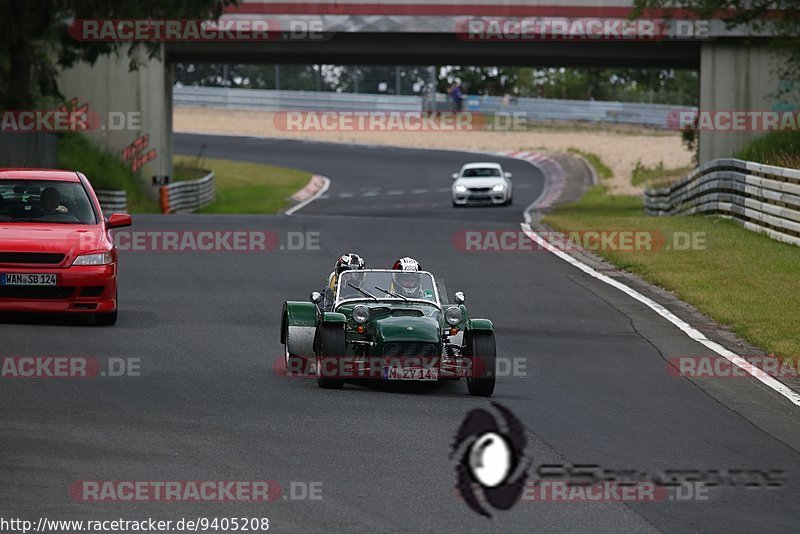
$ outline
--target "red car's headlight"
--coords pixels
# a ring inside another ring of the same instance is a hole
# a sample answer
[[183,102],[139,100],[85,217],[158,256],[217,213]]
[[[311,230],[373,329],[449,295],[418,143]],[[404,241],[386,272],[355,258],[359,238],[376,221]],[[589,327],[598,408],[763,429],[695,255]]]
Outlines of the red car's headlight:
[[83,254],[77,257],[72,264],[74,266],[107,265],[113,263],[113,257],[111,252],[106,252],[102,253],[95,253]]

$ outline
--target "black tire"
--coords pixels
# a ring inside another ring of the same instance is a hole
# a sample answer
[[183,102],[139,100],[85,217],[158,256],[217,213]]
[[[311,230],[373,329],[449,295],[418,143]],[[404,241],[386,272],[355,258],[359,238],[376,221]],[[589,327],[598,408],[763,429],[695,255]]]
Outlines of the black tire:
[[298,376],[305,374],[306,359],[300,356],[289,352],[288,347],[288,317],[284,314],[283,325],[283,330],[282,339],[284,342],[285,349],[284,354],[287,376]]
[[95,323],[100,326],[112,326],[116,324],[118,319],[118,310],[108,313],[95,314]]
[[467,379],[467,385],[469,394],[475,396],[488,397],[492,395],[495,387],[496,359],[496,347],[494,333],[492,332],[485,333],[474,333],[470,335],[467,348],[472,358],[471,372]]
[[506,203],[506,205],[510,205],[509,206],[513,204],[513,195],[509,197]]
[[342,325],[334,325],[326,326],[322,325],[318,331],[319,336],[316,363],[317,382],[319,387],[329,389],[342,389],[344,382],[343,378],[333,377],[334,378],[322,376],[322,370],[331,367],[329,366],[325,367],[325,362],[330,360],[333,365],[333,369],[338,369],[338,358],[345,356],[345,333]]

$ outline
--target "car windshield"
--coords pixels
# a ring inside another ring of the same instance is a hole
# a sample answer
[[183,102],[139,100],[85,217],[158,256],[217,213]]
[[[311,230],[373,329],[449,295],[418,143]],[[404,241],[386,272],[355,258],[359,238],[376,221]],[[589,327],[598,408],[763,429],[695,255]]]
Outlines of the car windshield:
[[462,174],[462,178],[476,178],[497,177],[501,176],[499,168],[494,167],[487,167],[483,168],[469,168],[464,170]]
[[[337,302],[350,299],[373,300],[358,289],[375,296],[379,300],[403,300],[403,299],[428,301],[438,305],[438,299],[432,274],[425,272],[413,272],[366,270],[343,272],[340,277],[337,296]],[[388,291],[394,294],[388,294],[380,290]]]
[[97,224],[96,216],[88,195],[80,182],[32,180],[0,180],[0,223],[16,222],[20,223],[31,222],[73,224]]

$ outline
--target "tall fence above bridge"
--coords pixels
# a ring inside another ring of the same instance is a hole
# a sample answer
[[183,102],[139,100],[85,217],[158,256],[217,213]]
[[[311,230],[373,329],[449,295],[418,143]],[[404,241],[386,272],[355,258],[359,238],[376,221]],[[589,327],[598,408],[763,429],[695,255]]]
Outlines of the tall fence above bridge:
[[800,245],[800,170],[764,165],[736,159],[725,158],[713,160],[701,166],[686,177],[666,188],[646,190],[645,204],[646,212],[651,215],[708,214],[717,214],[734,219],[749,229],[783,242]]
[[[176,106],[194,106],[230,109],[253,109],[273,111],[301,110],[314,111],[419,111],[432,108],[440,111],[453,109],[446,95],[438,95],[433,107],[420,96],[349,93],[265,90],[206,87],[174,87],[173,99]],[[673,128],[677,123],[677,114],[682,111],[697,111],[694,107],[619,102],[529,98],[512,98],[466,95],[463,110],[484,113],[523,113],[529,120],[556,121],[584,121],[643,125],[662,129]]]

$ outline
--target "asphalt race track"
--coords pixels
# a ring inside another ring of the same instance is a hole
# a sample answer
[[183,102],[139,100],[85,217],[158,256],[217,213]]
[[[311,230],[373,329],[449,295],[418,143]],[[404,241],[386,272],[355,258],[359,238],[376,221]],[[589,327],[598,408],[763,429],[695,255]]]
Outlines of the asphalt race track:
[[[103,377],[81,380],[1,379],[0,395],[0,516],[63,519],[222,517],[267,517],[274,532],[476,532],[663,531],[796,532],[800,513],[800,436],[795,405],[749,377],[702,382],[668,374],[664,360],[683,355],[703,355],[709,352],[644,305],[544,252],[464,252],[453,246],[453,236],[465,230],[518,230],[522,209],[541,193],[544,178],[528,163],[501,160],[515,174],[515,204],[507,208],[451,208],[449,196],[450,174],[464,162],[488,157],[461,153],[175,134],[175,152],[195,155],[203,142],[206,156],[274,163],[320,173],[333,180],[327,195],[291,216],[136,216],[132,230],[259,230],[275,232],[281,246],[270,252],[122,252],[119,324],[103,328],[49,319],[5,318],[0,330],[2,356],[85,356],[141,359],[141,376]],[[522,502],[489,520],[472,513],[454,494],[455,470],[447,454],[457,428],[467,412],[490,401],[468,396],[464,382],[392,390],[349,384],[341,391],[320,390],[313,379],[283,377],[272,367],[283,355],[279,339],[279,317],[283,300],[302,300],[321,285],[339,253],[353,250],[363,255],[372,267],[388,267],[399,256],[411,255],[444,278],[449,292],[464,290],[471,315],[494,320],[499,356],[524,360],[526,376],[500,377],[493,400],[510,408],[525,425],[533,479],[540,464],[596,464],[602,469],[651,473],[673,470],[784,471],[785,485],[779,489],[727,486],[711,490],[706,500],[643,502]],[[277,480],[285,490],[294,482],[322,482],[322,500],[281,499],[272,503],[85,503],[72,501],[67,488],[78,480],[265,480]],[[289,250],[289,232],[318,232],[318,250]]]

